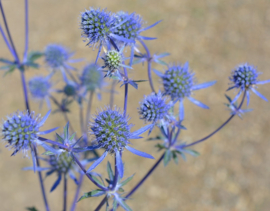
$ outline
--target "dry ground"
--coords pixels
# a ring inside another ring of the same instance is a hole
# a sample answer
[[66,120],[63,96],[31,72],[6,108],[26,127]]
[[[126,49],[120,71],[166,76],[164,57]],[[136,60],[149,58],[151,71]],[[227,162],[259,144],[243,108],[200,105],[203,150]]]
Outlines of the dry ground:
[[[80,37],[79,23],[79,13],[90,6],[105,8],[113,12],[120,10],[139,13],[149,25],[158,20],[163,20],[159,25],[145,33],[145,35],[156,36],[157,40],[147,42],[152,52],[170,52],[171,56],[166,59],[171,63],[182,63],[188,60],[199,82],[217,80],[217,84],[211,88],[196,92],[196,98],[206,103],[212,109],[205,111],[186,101],[186,118],[184,125],[189,129],[181,134],[181,140],[188,142],[196,140],[208,134],[224,121],[229,115],[223,104],[225,102],[224,93],[228,86],[228,77],[232,69],[239,63],[248,62],[257,66],[259,71],[263,72],[259,79],[265,80],[270,78],[270,0],[264,0],[152,0],[102,0],[98,1],[84,0],[30,0],[30,50],[42,50],[47,43],[62,43],[76,52],[76,58],[84,58],[88,61],[92,61],[96,53],[87,47]],[[252,94],[250,107],[255,111],[246,115],[243,120],[236,118],[220,132],[209,140],[195,147],[202,154],[197,158],[188,157],[188,162],[181,161],[178,167],[172,163],[165,168],[161,165],[155,172],[128,202],[134,210],[149,211],[213,211],[224,211],[228,210],[239,211],[268,211],[270,206],[270,170],[269,117],[270,105]],[[22,158],[20,154],[15,157],[10,157],[10,153],[2,144],[0,156],[0,211],[23,211],[25,207],[34,205],[43,211],[43,206],[37,177],[34,173],[21,171],[23,167],[31,165],[31,160]],[[24,106],[19,74],[15,73],[0,80],[0,116],[3,117],[17,110],[23,110]],[[3,0],[12,34],[19,52],[22,53],[24,40],[23,27],[23,0]],[[136,174],[128,189],[132,187],[145,173],[154,162],[125,152],[126,175]],[[130,87],[128,110],[136,129],[142,124],[137,115],[138,101],[146,94],[150,93],[149,83],[142,83],[137,91]],[[62,185],[56,191],[48,195],[52,210],[62,210]],[[137,148],[153,154],[157,158],[161,155],[153,148],[154,144],[139,140],[134,144]],[[83,211],[90,210],[97,205],[100,199],[89,199],[78,203],[78,210]],[[50,117],[45,127],[64,126],[65,122],[59,113]],[[132,72],[133,78],[146,79],[146,67],[136,66]],[[73,104],[72,122],[79,132],[79,124],[76,105]],[[0,39],[0,57],[10,57],[2,39]],[[95,100],[94,108],[108,104],[108,95],[104,93],[102,102]],[[119,89],[115,104],[123,106],[123,89]],[[270,100],[269,85],[259,86],[259,90]],[[26,73],[28,78],[37,74],[48,74],[44,68],[38,71],[31,70]],[[74,194],[75,186],[70,182],[68,199],[71,203]],[[57,177],[53,176],[45,181],[47,192]],[[83,191],[89,191],[94,187],[85,179]],[[37,103],[31,102],[32,109],[38,111]],[[158,78],[154,77],[156,87],[160,86]],[[43,107],[40,113],[45,114],[47,108]],[[101,166],[97,171],[104,172]],[[230,95],[236,94],[231,90]],[[161,66],[155,66],[161,70]]]

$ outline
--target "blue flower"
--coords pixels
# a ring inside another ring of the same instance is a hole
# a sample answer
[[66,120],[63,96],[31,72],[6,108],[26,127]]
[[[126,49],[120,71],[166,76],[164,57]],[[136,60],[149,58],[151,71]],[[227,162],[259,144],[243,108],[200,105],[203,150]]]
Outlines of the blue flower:
[[106,106],[105,110],[100,111],[96,116],[93,122],[90,123],[92,132],[90,133],[95,136],[95,141],[97,144],[98,148],[102,148],[106,150],[103,155],[93,163],[93,164],[88,170],[88,172],[92,171],[107,155],[109,153],[115,154],[116,158],[116,163],[120,177],[123,178],[123,165],[121,155],[124,149],[126,149],[135,154],[141,156],[148,158],[154,158],[152,156],[146,153],[137,150],[129,146],[129,139],[139,139],[141,134],[151,128],[153,126],[148,125],[134,132],[130,131],[131,127],[128,123],[128,118],[116,108],[112,110],[112,109]]
[[94,91],[101,88],[103,84],[103,76],[102,71],[99,70],[100,67],[97,65],[93,64],[89,64],[84,67],[82,74],[80,78],[82,85],[85,86],[86,90],[89,91]]
[[231,103],[233,104],[240,96],[243,91],[246,91],[247,97],[247,106],[249,103],[250,95],[249,90],[250,90],[264,100],[268,102],[268,100],[260,93],[255,89],[257,84],[262,84],[269,83],[270,81],[270,80],[262,81],[258,81],[257,77],[258,77],[260,73],[258,72],[257,71],[255,67],[246,63],[241,65],[240,65],[232,71],[231,75],[229,78],[233,85],[233,86],[228,89],[227,91],[235,88],[239,90],[238,94],[234,98]]
[[123,75],[120,71],[120,68],[123,67],[132,69],[131,67],[124,64],[123,63],[127,58],[124,57],[123,52],[124,48],[123,47],[119,50],[121,51],[111,50],[109,50],[106,52],[104,57],[101,58],[104,60],[104,66],[101,67],[104,69],[106,68],[107,69],[103,71],[107,71],[106,75],[104,77],[110,76],[109,77],[115,76],[118,80],[123,81],[125,78],[124,73]]
[[73,53],[69,52],[64,46],[56,44],[50,44],[46,46],[44,54],[45,56],[45,62],[48,66],[54,70],[59,69],[63,70],[64,69],[73,69],[74,71],[74,68],[67,63],[72,63],[77,61],[75,60],[70,60],[70,59],[73,55]]
[[151,122],[153,127],[149,130],[149,134],[150,133],[155,125],[161,126],[165,128],[167,128],[167,126],[171,124],[173,125],[177,125],[174,117],[170,112],[171,107],[172,109],[173,103],[171,100],[169,103],[166,103],[166,98],[161,95],[163,94],[159,91],[158,93],[152,93],[149,95],[144,97],[144,101],[140,102],[140,106],[138,109],[140,116],[141,114],[140,118],[145,120],[147,122]]
[[[36,117],[34,112],[30,112],[32,113],[18,111],[12,115],[7,117],[2,126],[3,142],[7,142],[7,146],[14,150],[12,156],[16,154],[17,152],[22,151],[24,155],[28,156],[27,155],[28,150],[31,149],[33,159],[35,158],[33,151],[33,147],[36,147],[37,144],[42,146],[46,148],[45,144],[44,144],[38,140],[38,136],[41,135],[47,134],[57,129],[58,128],[54,128],[46,131],[40,131],[40,127],[44,124],[50,113],[50,111],[41,119],[39,114]],[[34,159],[33,162],[35,167]]]
[[50,109],[50,101],[49,99],[50,95],[52,84],[50,81],[52,74],[51,74],[46,77],[40,76],[36,76],[29,80],[28,84],[29,90],[32,96],[35,100],[40,101],[40,107],[41,109],[44,100],[46,100],[47,105]]
[[184,120],[184,111],[183,102],[184,98],[188,98],[192,103],[205,109],[209,109],[209,107],[195,99],[191,97],[193,91],[209,87],[216,83],[216,81],[207,82],[202,84],[195,84],[194,79],[195,81],[194,73],[189,72],[189,65],[187,61],[183,66],[179,65],[174,65],[169,68],[164,74],[156,70],[154,70],[155,73],[162,78],[163,85],[164,89],[164,95],[168,95],[170,96],[172,100],[179,101],[180,103],[179,110],[180,120]]
[[131,42],[127,42],[127,44],[131,46],[130,66],[131,66],[134,55],[134,50],[136,41],[148,40],[157,39],[143,36],[140,35],[140,33],[149,29],[153,27],[159,23],[160,21],[157,22],[147,27],[143,28],[143,21],[140,15],[139,15],[135,13],[130,14],[127,12],[119,11],[115,16],[116,22],[119,23],[123,22],[120,26],[120,24],[116,27],[114,27],[114,34],[124,38],[133,41]]

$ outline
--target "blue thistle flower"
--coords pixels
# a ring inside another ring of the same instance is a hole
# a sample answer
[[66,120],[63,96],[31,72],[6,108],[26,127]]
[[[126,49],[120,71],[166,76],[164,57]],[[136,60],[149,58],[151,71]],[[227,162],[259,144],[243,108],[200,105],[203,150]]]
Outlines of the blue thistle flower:
[[[3,141],[8,143],[7,147],[10,147],[10,149],[14,149],[12,156],[16,154],[17,152],[22,151],[25,156],[30,148],[32,152],[32,147],[37,145],[41,145],[45,148],[47,147],[38,140],[38,135],[42,135],[47,134],[57,129],[58,128],[54,128],[46,131],[40,131],[40,127],[43,126],[51,111],[48,111],[46,115],[41,119],[39,114],[35,116],[35,112],[30,112],[32,113],[17,111],[19,112],[12,114],[14,115],[7,116],[7,120],[5,120],[2,126],[2,131]],[[32,155],[34,158],[33,152]]]
[[143,21],[140,15],[139,15],[135,13],[130,14],[127,12],[120,11],[115,15],[116,23],[122,23],[120,26],[120,24],[116,27],[114,27],[114,34],[124,38],[127,39],[131,40],[133,42],[128,42],[127,44],[131,46],[130,67],[131,65],[133,60],[134,54],[134,50],[136,41],[149,40],[157,39],[155,38],[141,36],[140,33],[149,29],[153,27],[159,23],[160,21],[157,22],[149,26],[144,28],[142,27],[144,22]]
[[50,44],[46,46],[44,54],[45,56],[45,62],[48,66],[54,70],[59,69],[73,69],[73,70],[75,69],[68,64],[68,63],[72,63],[77,61],[75,60],[69,60],[73,55],[73,53],[70,53],[64,46],[56,44]]
[[86,90],[89,91],[94,91],[97,89],[101,89],[101,88],[103,84],[103,76],[102,71],[99,70],[100,67],[98,65],[92,64],[88,64],[88,65],[84,67],[81,77],[80,77],[82,85],[85,86]]
[[35,100],[40,101],[40,108],[42,107],[43,101],[44,100],[46,100],[47,105],[50,109],[50,99],[49,101],[50,92],[52,91],[51,86],[52,88],[52,84],[50,81],[52,74],[51,74],[46,77],[40,76],[36,76],[29,80],[28,84],[29,90],[32,96]]
[[232,71],[231,75],[229,78],[233,85],[233,86],[228,89],[227,91],[235,88],[236,89],[240,89],[238,93],[232,101],[232,105],[240,96],[243,91],[246,91],[247,97],[247,106],[249,103],[250,95],[249,90],[250,90],[264,100],[268,102],[268,100],[260,93],[255,89],[257,84],[262,84],[269,83],[270,81],[270,80],[262,81],[258,81],[257,79],[260,73],[256,71],[258,70],[253,66],[247,63],[240,65]]
[[183,102],[184,98],[188,98],[192,103],[205,109],[209,109],[209,107],[195,99],[191,97],[191,95],[193,91],[209,87],[216,83],[216,81],[207,82],[205,83],[196,85],[194,81],[195,77],[193,72],[192,74],[189,70],[189,65],[187,61],[182,67],[181,65],[171,66],[163,75],[160,71],[154,70],[155,73],[162,78],[163,85],[164,89],[164,95],[169,95],[173,101],[174,100],[181,102],[180,103],[179,110],[180,120],[184,120],[184,111]]
[[100,158],[96,160],[88,170],[88,172],[92,171],[107,155],[109,153],[115,154],[116,158],[116,164],[118,168],[119,174],[122,179],[123,175],[123,165],[121,156],[122,150],[126,149],[135,154],[144,157],[149,158],[153,158],[152,156],[146,153],[137,150],[127,145],[130,144],[129,139],[137,139],[142,137],[138,136],[152,127],[150,124],[134,132],[130,131],[131,127],[128,123],[128,118],[116,108],[113,110],[107,106],[104,110],[100,111],[96,116],[94,122],[90,123],[92,132],[90,133],[95,136],[95,141],[97,144],[98,148],[102,148],[106,150]]
[[173,105],[173,102],[171,101],[168,103],[166,103],[166,98],[161,95],[163,94],[159,91],[158,93],[152,93],[149,95],[144,97],[144,101],[140,102],[140,106],[138,109],[139,114],[141,115],[140,118],[145,120],[146,122],[150,122],[152,123],[152,127],[149,131],[150,134],[152,130],[155,125],[158,124],[158,126],[161,126],[165,128],[172,123],[175,124],[176,122],[174,116],[169,112]]

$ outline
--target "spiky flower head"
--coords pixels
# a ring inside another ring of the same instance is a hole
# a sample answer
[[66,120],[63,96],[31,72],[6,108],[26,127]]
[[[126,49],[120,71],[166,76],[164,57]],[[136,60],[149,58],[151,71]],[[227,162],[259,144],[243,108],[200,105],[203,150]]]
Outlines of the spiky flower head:
[[122,62],[122,56],[120,52],[113,50],[109,50],[111,51],[108,51],[102,59],[104,60],[105,66],[104,64],[103,68],[107,67],[110,70],[108,71],[113,71],[117,69],[121,66]]
[[247,89],[253,85],[255,85],[257,82],[257,78],[259,74],[254,66],[253,66],[246,63],[241,65],[240,65],[235,69],[232,72],[230,77],[229,78],[232,82],[235,88],[239,88],[243,90]]
[[52,169],[54,169],[60,173],[62,173],[66,174],[70,169],[74,167],[73,165],[74,165],[72,158],[69,154],[68,152],[63,152],[58,156],[54,155],[50,155],[49,161],[49,165],[50,163]]
[[77,91],[75,86],[71,84],[67,84],[66,86],[65,84],[64,90],[63,90],[66,95],[68,96],[72,96],[76,95]]
[[[136,14],[133,14],[129,19],[120,26],[119,26],[114,29],[114,33],[119,36],[132,40],[135,40],[139,34],[139,30],[141,29],[143,22],[143,21],[140,15]],[[119,23],[126,19],[127,19],[128,16],[131,16],[126,12],[121,11],[117,13],[115,17],[117,21],[117,23]]]
[[102,71],[99,70],[99,66],[94,64],[90,64],[86,66],[85,66],[82,73],[81,79],[82,85],[86,87],[87,90],[92,91],[96,90],[97,88],[101,88],[103,82],[103,78]]
[[97,143],[103,148],[112,153],[114,152],[121,151],[129,142],[128,140],[130,136],[130,131],[131,125],[128,124],[128,120],[119,109],[115,109],[113,110],[108,107],[107,108],[99,113],[96,117],[94,121],[91,126],[92,132],[93,130],[92,134],[95,135]]
[[172,99],[172,100],[177,99],[183,99],[184,97],[188,97],[191,95],[192,89],[194,82],[194,76],[195,75],[190,72],[189,73],[188,63],[184,64],[186,65],[180,66],[182,65],[171,66],[165,73],[162,77],[163,84],[164,88],[164,95],[170,95]]
[[61,67],[64,67],[66,62],[68,61],[71,55],[67,49],[61,45],[55,44],[50,44],[46,46],[45,51],[45,62],[47,65],[53,69],[57,69]]
[[164,118],[168,113],[172,105],[171,103],[167,104],[166,102],[166,98],[162,97],[161,91],[157,93],[153,93],[147,96],[146,95],[144,99],[141,103],[140,101],[139,113],[141,116],[140,118],[145,120],[146,121],[151,122],[155,122],[159,120]]
[[51,82],[49,80],[50,77],[36,76],[29,80],[28,84],[29,88],[29,90],[32,96],[37,99],[43,99],[47,96],[49,95],[50,90],[52,86]]
[[86,11],[81,13],[81,24],[82,36],[88,39],[88,43],[90,46],[94,45],[107,38],[111,31],[112,19],[109,13],[104,9],[103,10],[90,8],[90,10],[86,10]]
[[11,115],[7,117],[7,120],[5,120],[2,126],[2,129],[3,141],[8,143],[7,147],[9,147],[15,151],[11,154],[14,155],[19,151],[23,151],[24,155],[30,149],[32,144],[36,144],[37,143],[37,139],[39,134],[46,134],[56,129],[54,129],[47,131],[40,132],[40,127],[44,124],[46,120],[49,115],[50,111],[46,114],[44,118],[41,118],[40,115],[35,115],[35,112],[30,112],[32,113],[18,111],[18,112]]

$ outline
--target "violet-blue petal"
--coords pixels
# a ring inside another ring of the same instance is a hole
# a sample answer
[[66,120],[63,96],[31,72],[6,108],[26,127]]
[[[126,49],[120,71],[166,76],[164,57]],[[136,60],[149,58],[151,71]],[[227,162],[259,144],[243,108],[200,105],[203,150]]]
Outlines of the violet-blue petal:
[[153,27],[162,21],[161,19],[160,21],[158,21],[155,23],[147,27],[140,30],[138,31],[140,32],[145,31]]
[[71,179],[75,182],[76,185],[80,184],[79,183],[76,177],[72,171],[69,171],[69,175]]
[[57,128],[53,128],[45,131],[41,131],[36,134],[43,135],[44,135],[52,132],[58,129],[60,127],[55,127]]
[[240,96],[242,92],[242,90],[240,90],[233,100],[231,101],[231,105],[232,104],[237,101],[237,100]]
[[37,126],[40,127],[44,124],[48,117],[51,111],[50,109],[38,124]]
[[32,145],[31,147],[31,151],[33,166],[33,170],[35,173],[36,169],[36,158],[34,150],[33,151],[32,147],[36,147]]
[[203,84],[194,85],[192,88],[192,90],[197,90],[209,87],[215,84],[217,81],[209,81],[211,82],[201,83]]
[[257,81],[256,85],[257,84],[263,84],[270,83],[270,78],[269,80],[261,81]]
[[158,38],[152,37],[139,36],[141,39],[146,40],[154,40]]
[[56,181],[52,187],[50,191],[51,193],[54,189],[55,190],[56,187],[60,184],[62,176],[61,177],[61,173],[60,172]]
[[253,88],[250,89],[258,96],[267,102],[268,102],[268,99],[265,97],[255,89]]
[[102,44],[100,43],[99,49],[97,55],[95,62],[96,65],[102,48]]
[[115,154],[116,158],[116,164],[117,168],[120,178],[123,178],[124,173],[124,169],[122,159],[119,151],[117,150]]
[[134,40],[128,39],[114,34],[110,34],[110,36],[119,41],[125,42],[128,43],[134,43]]
[[153,159],[155,158],[151,155],[141,151],[135,149],[129,146],[126,146],[125,148],[134,154],[138,155],[139,156],[151,159]]
[[210,108],[206,105],[197,100],[193,99],[195,98],[189,97],[188,98],[189,100],[196,105],[205,109],[209,109]]
[[247,107],[249,104],[250,98],[250,94],[248,90],[246,93],[247,101]]
[[[36,167],[35,171],[36,170],[37,171],[46,171],[52,169],[49,167]],[[26,167],[21,170],[25,170],[24,171],[30,170],[34,170],[34,169],[33,166],[29,166],[31,167]]]
[[189,62],[187,61],[184,65],[183,67],[183,71],[186,72],[188,71],[189,66]]
[[162,77],[165,75],[159,71],[155,69],[153,69],[153,71],[157,76]]
[[87,171],[87,173],[89,173],[99,165],[104,159],[107,155],[109,153],[106,151],[102,154],[104,155],[100,155],[102,156],[100,157],[91,165]]
[[179,119],[180,121],[184,120],[184,109],[183,100],[180,100],[179,105]]
[[138,130],[134,131],[129,138],[132,139],[136,139],[140,138],[139,135],[140,135],[148,130],[152,127],[151,123],[150,125],[147,125],[143,127]]

